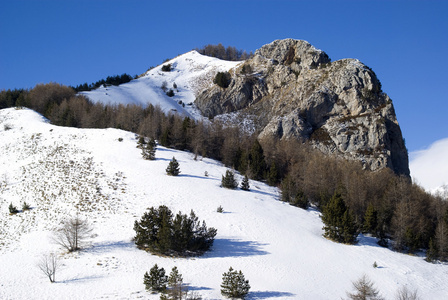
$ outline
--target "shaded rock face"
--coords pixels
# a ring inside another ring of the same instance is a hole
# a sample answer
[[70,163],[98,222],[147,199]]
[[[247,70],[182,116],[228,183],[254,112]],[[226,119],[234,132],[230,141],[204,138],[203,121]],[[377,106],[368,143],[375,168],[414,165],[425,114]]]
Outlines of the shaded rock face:
[[196,104],[204,116],[211,117],[225,113],[236,112],[256,115],[258,121],[256,129],[261,132],[259,138],[274,137],[280,139],[297,139],[303,142],[307,142],[323,152],[361,161],[366,169],[378,170],[386,167],[401,175],[409,176],[408,155],[390,98],[382,92],[381,85],[374,72],[356,59],[345,59],[332,62],[326,53],[315,48],[306,41],[287,39],[275,41],[257,50],[253,58],[242,63],[230,71],[232,79],[229,86],[225,89],[215,85],[201,92],[196,99]]

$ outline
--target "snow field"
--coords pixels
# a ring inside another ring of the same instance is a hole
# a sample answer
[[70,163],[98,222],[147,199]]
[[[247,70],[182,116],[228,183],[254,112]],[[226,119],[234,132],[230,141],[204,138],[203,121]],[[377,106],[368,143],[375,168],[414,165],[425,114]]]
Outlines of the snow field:
[[[206,299],[222,299],[220,288],[223,273],[231,267],[242,271],[251,284],[249,299],[339,299],[352,289],[352,283],[365,273],[387,299],[393,299],[398,288],[406,284],[411,290],[417,288],[422,299],[446,299],[448,294],[448,266],[440,264],[429,264],[421,257],[402,254],[377,246],[374,238],[359,236],[359,244],[350,246],[331,242],[322,237],[322,224],[318,211],[311,209],[306,211],[278,201],[279,191],[260,182],[250,181],[251,192],[220,188],[221,178],[226,169],[221,163],[208,159],[194,160],[194,154],[158,147],[155,161],[142,160],[135,134],[115,129],[81,129],[58,127],[49,124],[35,112],[28,110],[5,109],[0,111],[0,182],[5,182],[1,186],[0,203],[0,299],[158,299],[160,295],[152,295],[144,290],[143,275],[156,263],[170,273],[172,266],[177,266],[186,283]],[[192,208],[200,220],[205,220],[208,227],[215,227],[218,231],[212,250],[201,257],[191,258],[159,257],[137,249],[132,241],[134,221],[140,219],[146,208],[164,204],[174,212],[189,213]],[[63,218],[74,215],[77,210],[94,225],[93,236],[88,247],[77,253],[67,253],[51,241],[52,231],[58,227]],[[56,283],[51,284],[36,266],[43,253],[56,252],[63,264],[56,274]],[[166,176],[165,169],[174,155],[179,162],[181,174],[177,177]],[[8,206],[12,201],[20,210],[23,200],[32,205],[32,210],[9,216]],[[216,208],[221,205],[225,213],[217,213]],[[237,173],[238,182],[243,178]],[[378,268],[372,266],[376,260]]]

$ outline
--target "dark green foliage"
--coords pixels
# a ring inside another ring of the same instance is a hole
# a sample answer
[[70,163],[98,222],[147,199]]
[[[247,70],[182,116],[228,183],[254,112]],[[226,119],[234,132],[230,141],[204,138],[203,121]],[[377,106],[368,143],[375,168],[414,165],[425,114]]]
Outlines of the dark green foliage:
[[147,271],[144,275],[144,283],[146,290],[150,291],[154,293],[164,292],[167,288],[168,278],[165,274],[165,272],[164,268],[158,268],[157,264],[155,264],[150,270],[149,275]]
[[353,244],[356,242],[356,235],[357,237],[356,227],[351,213],[347,207],[341,195],[337,191],[325,206],[322,212],[322,219],[324,223],[324,236],[334,241],[342,243]]
[[167,175],[174,176],[178,176],[180,173],[179,164],[175,158],[174,156],[173,158],[170,162],[166,170]]
[[307,209],[309,207],[309,203],[308,198],[303,191],[298,188],[296,183],[290,178],[292,177],[287,177],[282,181],[281,186],[281,200],[285,202],[287,202],[294,206],[299,207],[303,209]]
[[224,211],[223,207],[221,205],[217,208],[217,212],[219,213],[223,213]]
[[438,250],[436,244],[432,238],[431,238],[429,243],[429,247],[426,253],[426,257],[425,260],[429,262],[432,262],[437,259],[439,255],[438,254]]
[[225,176],[222,176],[222,179],[221,186],[225,188],[231,189],[235,189],[238,185],[234,177],[234,175],[233,171],[229,170],[226,170],[226,172]]
[[89,85],[87,83],[81,84],[75,87],[71,87],[77,92],[86,91],[89,91],[97,88],[101,86],[102,85],[112,85],[117,86],[124,83],[130,82],[133,78],[132,76],[125,73],[121,75],[109,76],[105,79],[102,79],[96,82]]
[[241,189],[247,191],[251,190],[250,189],[249,179],[247,175],[245,175],[241,183]]
[[213,82],[222,88],[227,88],[230,84],[231,80],[231,76],[229,72],[218,72],[215,77]]
[[308,199],[307,198],[303,192],[299,190],[296,194],[292,201],[293,202],[290,202],[291,205],[296,206],[303,209],[308,209],[309,205]]
[[167,96],[169,97],[173,97],[175,94],[173,90],[174,89],[169,89],[166,93]]
[[11,214],[15,214],[19,212],[16,206],[14,206],[11,202],[9,206],[9,211]]
[[142,136],[140,136],[137,142],[137,148],[143,148],[146,144],[145,138]]
[[250,287],[248,279],[246,280],[242,272],[234,270],[230,267],[228,272],[223,273],[223,278],[221,286],[221,294],[226,297],[234,299],[245,299],[245,298],[249,292]]
[[275,162],[272,162],[271,166],[269,169],[268,175],[267,176],[267,180],[268,184],[272,186],[276,186],[278,184],[279,180],[279,176],[277,168]]
[[255,180],[259,180],[263,179],[263,175],[266,168],[264,153],[263,149],[261,145],[257,139],[255,139],[253,143],[252,147],[249,153],[248,161],[249,165],[249,173],[251,178]]
[[190,254],[199,254],[210,249],[213,244],[217,231],[216,229],[206,227],[205,220],[201,224],[193,211],[191,211],[189,216],[178,213],[174,218],[171,211],[165,206],[159,206],[159,209],[152,207],[144,214],[139,222],[135,221],[134,228],[136,235],[134,238],[135,243],[141,248],[147,249],[154,253],[163,254],[185,255]]
[[151,138],[146,144],[142,144],[142,157],[147,160],[155,160],[156,147],[156,143],[154,139]]
[[161,70],[165,72],[169,72],[173,69],[172,68],[171,64],[165,64],[167,65],[163,65],[161,69]]
[[250,64],[244,64],[241,69],[241,74],[248,74],[252,73],[252,68]]
[[376,230],[378,226],[378,221],[377,212],[373,205],[369,204],[365,213],[363,226],[362,228],[364,233],[371,233],[376,235]]
[[167,296],[166,299],[173,300],[182,300],[187,293],[187,289],[183,284],[183,278],[181,274],[179,272],[176,266],[174,266],[169,276],[168,281],[168,288],[166,291]]

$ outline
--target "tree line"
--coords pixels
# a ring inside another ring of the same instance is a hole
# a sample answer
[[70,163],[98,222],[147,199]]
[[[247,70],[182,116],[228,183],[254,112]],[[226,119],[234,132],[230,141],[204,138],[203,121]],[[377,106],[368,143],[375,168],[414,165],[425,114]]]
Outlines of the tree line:
[[225,60],[232,61],[240,61],[248,59],[254,56],[252,52],[247,53],[245,50],[238,50],[234,47],[231,46],[225,47],[220,43],[217,45],[208,44],[200,48],[194,49],[201,54],[208,56],[214,57]]
[[121,84],[129,82],[133,79],[137,77],[136,76],[132,77],[131,75],[124,73],[121,75],[109,76],[105,79],[102,79],[90,84],[84,83],[85,84],[80,84],[74,87],[71,87],[75,92],[88,91],[98,88],[102,85],[109,86],[107,85],[112,85],[117,86]]
[[[73,89],[56,83],[36,85],[32,90],[10,90],[0,92],[0,108],[19,106],[28,107],[42,114],[55,125],[85,128],[117,128],[127,130],[157,141],[163,146],[189,151],[198,156],[208,157],[222,161],[227,166],[236,170],[252,179],[266,181],[268,184],[281,187],[281,200],[302,208],[314,205],[322,211],[336,195],[343,201],[342,207],[346,207],[350,214],[356,231],[375,236],[383,246],[389,245],[399,251],[414,252],[420,249],[428,249],[428,260],[448,260],[448,203],[439,197],[427,193],[419,186],[411,182],[410,178],[395,175],[391,170],[386,169],[376,172],[363,170],[360,163],[325,155],[314,149],[310,145],[291,140],[287,141],[274,139],[257,140],[258,132],[249,133],[238,127],[215,120],[198,121],[173,113],[166,114],[158,107],[151,105],[144,107],[133,105],[106,105],[99,103],[93,103],[83,96],[77,95]],[[329,239],[334,235],[328,233]]]

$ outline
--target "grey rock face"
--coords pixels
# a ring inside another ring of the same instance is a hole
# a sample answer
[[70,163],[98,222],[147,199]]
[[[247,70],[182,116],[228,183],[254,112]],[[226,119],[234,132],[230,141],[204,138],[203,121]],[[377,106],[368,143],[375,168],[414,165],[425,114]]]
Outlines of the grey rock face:
[[281,139],[297,139],[303,142],[307,142],[323,152],[361,161],[366,169],[376,170],[388,167],[396,173],[409,176],[408,155],[390,98],[382,91],[380,82],[372,70],[357,60],[347,59],[331,62],[327,54],[315,48],[306,41],[287,39],[275,41],[257,50],[252,58],[231,71],[231,82],[228,88],[224,89],[216,85],[200,93],[196,100],[196,104],[205,116],[210,117],[225,113],[237,111],[256,115],[259,121],[257,129],[261,130],[260,138],[273,137]]

